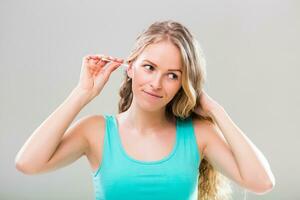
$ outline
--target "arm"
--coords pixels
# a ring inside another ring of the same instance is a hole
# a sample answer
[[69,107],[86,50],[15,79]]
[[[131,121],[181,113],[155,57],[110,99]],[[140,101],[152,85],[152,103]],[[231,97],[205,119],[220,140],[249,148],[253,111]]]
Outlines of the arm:
[[263,193],[271,190],[275,184],[275,178],[266,159],[260,151],[230,118],[224,109],[210,98],[206,93],[204,93],[201,100],[203,111],[213,118],[217,125],[217,126],[211,124],[206,126],[207,137],[208,137],[206,146],[204,150],[205,156],[212,165],[231,178],[240,185],[257,193]]
[[[84,94],[84,92],[75,88],[65,101],[35,130],[25,143],[16,156],[15,161],[17,169],[25,173],[30,174],[41,172],[42,169],[46,170],[45,165],[52,162],[51,158],[57,150],[62,149],[63,146],[68,146],[62,150],[70,155],[64,159],[67,163],[81,156],[87,150],[87,143],[83,135],[79,130],[83,128],[83,120],[76,124],[72,129],[68,129],[70,133],[64,134],[69,126],[79,112],[88,102],[88,96]],[[76,145],[71,145],[72,143],[76,143]],[[63,142],[61,143],[63,137]]]
[[[92,128],[93,117],[88,117],[80,120],[73,126],[67,130],[73,120],[83,107],[95,97],[99,94],[109,78],[111,73],[121,65],[124,59],[119,59],[102,55],[88,55],[83,58],[79,83],[68,97],[32,134],[15,157],[16,168],[25,173],[31,174],[43,172],[55,169],[69,164],[79,158],[81,155],[86,154],[89,149],[89,143],[85,134],[89,132]],[[106,67],[105,67],[108,62],[111,63]],[[110,61],[106,61],[109,57]]]

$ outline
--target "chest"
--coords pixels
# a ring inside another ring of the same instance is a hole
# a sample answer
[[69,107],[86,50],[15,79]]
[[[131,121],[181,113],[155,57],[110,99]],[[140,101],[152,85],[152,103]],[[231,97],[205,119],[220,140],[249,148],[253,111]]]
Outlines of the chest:
[[176,140],[176,128],[169,128],[159,132],[148,133],[143,135],[132,132],[125,128],[120,127],[119,138],[120,138],[121,146],[122,150],[130,157],[137,160],[146,161],[155,161],[160,160],[169,155],[172,151],[175,146]]
[[117,165],[102,168],[104,173],[99,173],[97,178],[94,179],[94,183],[97,189],[96,191],[106,191],[104,192],[99,192],[99,199],[136,199],[137,196],[142,199],[148,200],[157,199],[170,199],[174,200],[191,199],[196,199],[197,187],[198,169],[187,168],[187,165],[179,165],[175,163],[171,163],[168,165],[140,165],[136,166],[131,164],[129,168],[126,162],[121,165]]
[[[168,156],[172,151],[175,146],[176,140],[176,127],[170,127],[166,129],[158,134],[146,134],[142,136],[133,132],[129,130],[124,127],[120,126],[118,131],[120,142],[121,147],[126,154],[130,157],[137,160],[144,161],[155,161],[160,160]],[[99,133],[99,130],[98,130],[91,134],[89,139],[90,143],[90,152],[86,155],[92,170],[95,171],[98,169],[101,164],[103,155],[103,147],[104,141],[105,129],[102,129],[103,133]],[[204,145],[204,141],[199,134],[195,133],[198,150],[201,155]]]

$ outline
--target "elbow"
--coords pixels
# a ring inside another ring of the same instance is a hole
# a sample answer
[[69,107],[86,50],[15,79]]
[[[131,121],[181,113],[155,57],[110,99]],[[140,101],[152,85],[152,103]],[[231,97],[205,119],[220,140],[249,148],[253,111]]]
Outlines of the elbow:
[[275,185],[275,179],[272,181],[269,180],[259,184],[256,183],[256,185],[252,187],[249,187],[249,190],[258,195],[263,195],[270,192],[274,189]]
[[35,170],[34,170],[24,163],[20,161],[16,160],[15,161],[15,166],[18,171],[24,174],[29,175],[33,175],[35,174]]
[[255,191],[254,192],[259,195],[263,195],[272,191],[275,185],[276,184],[274,184],[270,182],[266,184],[262,187],[261,187]]
[[258,195],[263,195],[273,190],[275,186],[275,178],[274,176],[271,172],[267,174],[269,175],[262,178],[259,177],[261,176],[254,176],[243,181],[244,184],[243,184],[246,189]]

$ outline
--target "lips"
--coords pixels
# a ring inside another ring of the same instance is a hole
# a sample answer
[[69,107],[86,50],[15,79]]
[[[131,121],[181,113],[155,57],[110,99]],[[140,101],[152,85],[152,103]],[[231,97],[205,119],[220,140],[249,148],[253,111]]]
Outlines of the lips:
[[144,91],[146,93],[150,95],[155,97],[162,98],[162,96],[152,93]]

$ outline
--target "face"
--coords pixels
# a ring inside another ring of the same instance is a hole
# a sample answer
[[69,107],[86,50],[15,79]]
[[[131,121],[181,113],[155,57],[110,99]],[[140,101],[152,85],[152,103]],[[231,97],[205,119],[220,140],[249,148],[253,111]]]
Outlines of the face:
[[181,87],[182,71],[182,65],[180,51],[175,45],[168,41],[163,41],[148,45],[144,50],[138,57],[133,64],[128,67],[127,72],[128,76],[132,78],[133,103],[137,103],[141,107],[149,111],[153,111],[157,110],[162,109],[172,100]]

